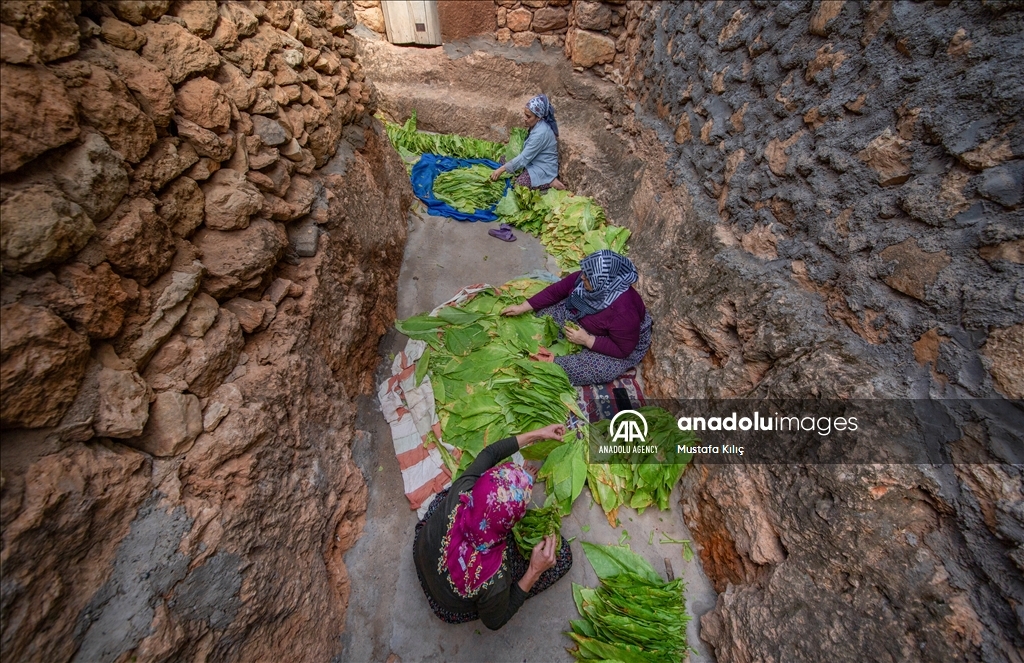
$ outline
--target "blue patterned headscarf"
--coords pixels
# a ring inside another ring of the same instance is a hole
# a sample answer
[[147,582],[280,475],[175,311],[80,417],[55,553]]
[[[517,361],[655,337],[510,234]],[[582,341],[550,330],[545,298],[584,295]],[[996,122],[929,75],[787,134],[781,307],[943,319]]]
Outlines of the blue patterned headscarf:
[[534,97],[527,102],[526,107],[533,114],[548,124],[556,137],[559,135],[558,127],[555,118],[553,105],[551,104],[546,95],[541,94]]
[[585,257],[580,264],[582,274],[586,276],[594,290],[587,291],[580,276],[568,299],[568,306],[584,315],[591,315],[607,308],[621,295],[628,290],[630,285],[638,280],[638,274],[634,265],[629,259],[610,250],[604,249],[593,253]]

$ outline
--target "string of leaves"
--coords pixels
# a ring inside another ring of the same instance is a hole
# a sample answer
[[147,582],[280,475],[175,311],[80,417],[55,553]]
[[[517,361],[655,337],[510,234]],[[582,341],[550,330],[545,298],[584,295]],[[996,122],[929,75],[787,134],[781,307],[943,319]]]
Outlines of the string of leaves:
[[576,645],[568,651],[579,661],[618,661],[622,663],[677,663],[683,659],[687,651],[686,627],[691,617],[686,612],[683,594],[684,586],[680,580],[664,581],[645,559],[632,552],[629,546],[604,546],[583,542],[584,553],[600,580],[599,587],[590,588],[574,583],[572,587],[574,601],[581,618],[570,622],[571,631],[567,633]]

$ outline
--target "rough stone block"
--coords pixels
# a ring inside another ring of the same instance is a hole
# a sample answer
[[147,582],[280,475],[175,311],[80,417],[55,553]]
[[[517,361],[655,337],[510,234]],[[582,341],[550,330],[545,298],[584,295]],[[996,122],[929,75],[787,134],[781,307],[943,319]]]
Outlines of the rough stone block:
[[203,429],[202,410],[198,398],[193,394],[165,391],[157,394],[151,407],[148,421],[141,436],[127,441],[131,446],[157,457],[171,457],[187,452]]
[[4,427],[19,427],[36,428],[56,425],[75,399],[85,372],[89,354],[88,340],[74,332],[58,317],[46,309],[16,303],[3,308],[0,318],[0,420]]
[[229,131],[220,136],[180,116],[175,116],[174,120],[180,137],[185,138],[192,146],[199,155],[220,162],[230,159],[235,150],[235,135]]
[[154,353],[168,338],[189,310],[190,302],[198,287],[203,275],[203,265],[197,262],[187,271],[176,271],[164,277],[169,281],[152,307],[149,317],[142,326],[140,332],[122,356],[133,361],[140,370],[144,368]]
[[5,272],[19,273],[33,271],[64,261],[83,248],[97,229],[79,205],[66,199],[61,192],[47,185],[35,185],[15,192],[0,207],[0,215],[3,221],[0,225],[0,259]]
[[203,290],[218,298],[229,298],[245,290],[257,287],[261,282],[263,275],[277,263],[288,244],[288,238],[282,225],[263,219],[255,219],[244,230],[224,231],[200,229],[193,238],[193,242],[202,255],[208,274],[202,285]]
[[287,230],[288,234],[288,238],[292,248],[300,257],[310,257],[315,256],[318,248],[319,230],[318,226],[309,218],[299,223],[289,225]]
[[568,26],[568,14],[565,9],[550,7],[546,7],[537,10],[533,17],[532,28],[533,32],[542,33],[564,28]]
[[14,27],[21,38],[32,42],[34,54],[43,62],[48,62],[71,56],[79,51],[79,29],[75,19],[76,12],[70,3],[60,3],[43,0],[21,0],[14,2],[0,3],[0,16],[4,24]]
[[576,30],[571,32],[571,39],[572,60],[574,65],[586,68],[599,64],[609,63],[613,61],[616,53],[614,40],[606,36],[583,30]]
[[99,229],[100,242],[111,265],[118,273],[137,280],[143,285],[147,285],[168,268],[175,254],[175,247],[172,234],[166,222],[156,212],[152,202],[144,198],[134,198],[122,203],[107,221],[103,222]]
[[922,301],[926,299],[926,288],[934,284],[939,274],[951,261],[946,251],[926,252],[919,247],[916,239],[910,238],[900,243],[885,248],[880,254],[883,261],[895,263],[892,273],[883,279],[888,285],[898,291]]
[[257,302],[250,300],[236,297],[224,303],[223,307],[235,314],[242,329],[246,333],[251,333],[262,325],[266,311],[264,307]]
[[101,38],[106,42],[115,47],[131,51],[138,51],[146,42],[146,37],[128,24],[115,18],[106,16],[101,18]]
[[172,84],[176,85],[187,79],[190,75],[215,69],[222,62],[213,47],[177,24],[162,24],[146,23],[138,28],[148,39],[141,52],[143,57],[163,71]]
[[230,126],[232,118],[232,111],[229,99],[219,84],[205,77],[198,77],[190,80],[179,87],[176,93],[176,99],[175,108],[180,115],[204,128],[208,129],[216,133],[221,133],[227,130]]
[[95,362],[86,381],[94,380],[94,384],[88,384],[86,388],[95,388],[98,398],[97,406],[92,427],[95,436],[119,439],[136,437],[141,435],[148,420],[152,392],[147,384],[136,371],[133,363],[119,358],[111,346],[103,343],[94,353]]
[[199,337],[180,334],[173,335],[157,352],[146,367],[145,377],[152,386],[180,385],[200,397],[206,397],[224,381],[238,363],[244,340],[238,317],[229,309],[217,309],[214,323]]
[[219,230],[233,230],[247,228],[251,215],[260,211],[264,200],[258,189],[245,178],[242,174],[230,169],[225,168],[218,171],[206,182],[201,186],[204,196],[205,224],[208,228]]
[[155,21],[167,12],[173,0],[110,0],[107,4],[119,18],[136,26],[141,25],[151,20]]
[[834,20],[838,17],[842,10],[845,0],[822,0],[816,12],[810,19],[808,30],[812,34],[824,37],[828,35],[832,27]]
[[981,175],[977,187],[978,193],[984,197],[1010,209],[1016,208],[1024,198],[1024,162],[1019,161],[1012,164],[1007,164],[987,169]]
[[75,104],[69,98],[61,81],[47,69],[41,66],[30,67],[1,63],[0,68],[0,77],[3,81],[0,91],[0,143],[4,144],[0,155],[0,173],[11,172],[48,150],[65,144],[77,138],[80,132]]
[[910,153],[907,147],[907,142],[892,133],[888,127],[884,132],[871,141],[866,148],[857,153],[857,157],[877,174],[879,186],[891,186],[901,184],[907,181],[911,174],[910,163]]
[[998,328],[991,330],[981,351],[988,369],[992,375],[998,391],[1008,398],[1015,399],[1024,399],[1024,324],[1017,324],[1006,328]]
[[289,140],[290,136],[280,123],[270,118],[255,114],[252,118],[255,135],[259,136],[264,145],[274,147],[282,144]]
[[575,23],[578,28],[585,30],[601,31],[611,28],[612,16],[611,9],[606,5],[600,2],[592,2],[580,1],[575,4]]
[[218,18],[217,4],[215,0],[178,0],[172,10],[174,15],[184,20],[189,32],[199,37],[205,38],[212,34]]
[[75,330],[93,339],[103,339],[115,337],[120,330],[130,307],[136,299],[124,286],[121,278],[113,272],[109,264],[103,263],[93,268],[79,261],[60,266],[56,273],[57,280],[61,288],[45,299],[53,311],[72,324]]
[[533,19],[533,13],[527,9],[523,8],[519,8],[508,12],[506,18],[506,26],[512,33],[521,32],[529,30]]

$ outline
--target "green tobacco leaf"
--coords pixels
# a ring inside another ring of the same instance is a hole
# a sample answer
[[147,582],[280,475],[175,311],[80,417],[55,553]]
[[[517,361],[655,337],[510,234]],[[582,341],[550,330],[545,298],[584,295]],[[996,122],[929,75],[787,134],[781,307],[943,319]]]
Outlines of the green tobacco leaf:
[[407,333],[407,331],[422,331],[434,329],[444,326],[448,324],[443,318],[424,315],[418,315],[402,320],[396,322],[396,327],[403,333]]
[[444,306],[438,312],[437,317],[448,323],[458,325],[465,325],[473,323],[480,319],[483,315],[477,312],[468,311],[451,306]]
[[619,663],[652,663],[653,659],[644,653],[641,648],[624,644],[620,645],[603,642],[595,638],[589,638],[571,632],[570,636],[580,647],[581,652],[587,656],[579,660],[606,661],[613,661]]
[[605,578],[617,575],[623,572],[632,572],[652,582],[662,582],[661,578],[649,563],[643,558],[633,552],[628,545],[620,546],[600,545],[583,542],[584,552],[599,578]]
[[417,362],[414,380],[415,387],[419,387],[428,370],[431,354],[431,349],[427,347]]
[[446,349],[454,355],[459,356],[468,354],[472,346],[472,342],[468,334],[461,329],[455,328],[450,328],[445,331],[444,338],[444,344]]
[[524,458],[528,460],[541,460],[547,457],[552,450],[563,443],[556,440],[546,440],[531,445],[520,450]]

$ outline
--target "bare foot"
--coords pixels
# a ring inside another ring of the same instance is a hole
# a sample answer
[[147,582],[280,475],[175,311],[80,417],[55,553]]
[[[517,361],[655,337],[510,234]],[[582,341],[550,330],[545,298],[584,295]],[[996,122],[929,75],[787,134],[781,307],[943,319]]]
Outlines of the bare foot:
[[566,188],[564,184],[556,177],[551,183],[551,187],[560,190],[565,190]]
[[536,481],[537,474],[543,464],[543,461],[529,460],[524,463],[524,470]]

